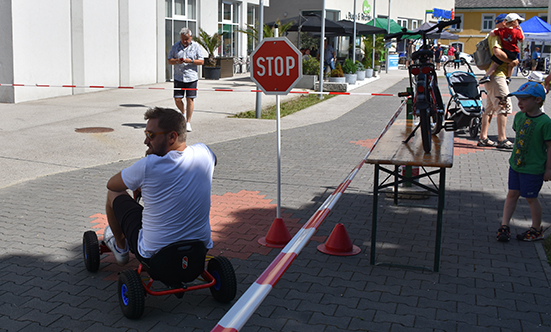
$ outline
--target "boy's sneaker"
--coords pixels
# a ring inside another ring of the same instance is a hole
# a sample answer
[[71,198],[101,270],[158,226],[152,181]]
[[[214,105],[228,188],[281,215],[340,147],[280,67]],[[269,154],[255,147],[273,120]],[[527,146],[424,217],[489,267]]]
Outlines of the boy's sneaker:
[[507,242],[510,240],[511,236],[510,230],[509,226],[503,225],[498,229],[497,236],[497,241],[502,242]]
[[485,76],[479,80],[479,84],[483,84],[489,82],[490,82],[490,76]]
[[125,265],[129,260],[129,253],[128,244],[126,244],[126,249],[122,250],[117,247],[115,238],[109,226],[107,226],[104,231],[104,237],[103,242],[110,250],[113,254],[116,260],[118,265]]
[[517,234],[517,239],[521,241],[533,241],[542,240],[544,239],[543,232],[539,231],[532,227],[530,227],[530,229],[520,234]]

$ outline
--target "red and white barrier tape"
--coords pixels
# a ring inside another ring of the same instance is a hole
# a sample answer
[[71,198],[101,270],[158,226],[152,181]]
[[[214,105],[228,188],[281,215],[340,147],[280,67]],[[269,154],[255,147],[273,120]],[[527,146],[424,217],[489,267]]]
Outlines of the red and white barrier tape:
[[[136,89],[159,90],[187,90],[219,92],[262,92],[262,90],[252,89],[231,89],[211,88],[213,89],[201,88],[194,89],[186,88],[175,88],[153,87],[129,86],[114,86],[92,85],[88,86],[76,85],[61,85],[39,84],[12,84],[0,83],[0,87],[4,86],[7,87],[18,87],[53,88],[72,88],[95,89],[125,89],[129,90]],[[340,92],[324,92],[292,90],[288,93],[299,94],[346,95],[380,96],[390,96],[395,97],[399,95],[395,94],[373,93],[362,93]]]
[[406,100],[400,106],[383,130],[365,157],[326,200],[308,221],[282,250],[280,253],[264,271],[259,277],[221,319],[211,332],[220,332],[239,331],[249,319],[266,297],[281,277],[311,238],[352,181],[380,139],[395,121],[398,116],[406,105]]

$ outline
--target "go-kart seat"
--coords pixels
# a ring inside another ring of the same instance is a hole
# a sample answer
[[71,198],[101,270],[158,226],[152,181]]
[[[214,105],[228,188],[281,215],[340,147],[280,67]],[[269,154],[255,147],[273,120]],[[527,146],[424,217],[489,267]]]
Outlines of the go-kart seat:
[[183,283],[194,281],[205,269],[205,261],[207,250],[203,242],[199,240],[184,240],[168,245],[151,257],[147,263],[143,263],[152,279],[162,282],[169,287],[178,288],[183,287]]

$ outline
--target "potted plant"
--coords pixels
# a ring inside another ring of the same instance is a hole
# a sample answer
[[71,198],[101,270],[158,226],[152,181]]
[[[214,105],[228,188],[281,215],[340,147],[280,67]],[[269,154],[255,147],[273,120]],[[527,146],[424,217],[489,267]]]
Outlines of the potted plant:
[[344,76],[347,84],[355,84],[357,79],[357,75],[356,74],[357,68],[353,60],[349,58],[345,60],[343,68]]
[[365,77],[366,73],[364,65],[359,61],[356,61],[356,65],[357,69],[356,73],[357,77],[357,80],[361,81],[365,80]]
[[318,74],[320,69],[320,65],[319,61],[315,58],[310,56],[305,56],[302,61],[302,67],[303,73],[302,78],[295,86],[296,88],[313,89],[315,84],[318,80]]
[[211,36],[205,31],[201,28],[199,28],[200,32],[199,35],[194,38],[196,42],[204,48],[207,52],[208,56],[205,60],[205,64],[203,68],[205,79],[211,79],[218,80],[220,77],[220,68],[221,67],[217,66],[217,61],[214,54],[217,48],[221,46],[221,34],[216,33]]
[[[384,38],[381,34],[376,36],[374,35],[363,39],[364,51],[366,56],[364,60],[366,61],[366,67],[369,68],[373,66],[373,76],[377,76],[377,74],[380,70],[380,63],[381,55],[384,51]],[[373,48],[373,38],[375,38],[375,45]],[[375,58],[373,62],[373,52],[375,56]]]
[[331,71],[329,79],[329,82],[346,83],[344,75],[343,70],[340,64],[337,64],[333,70]]

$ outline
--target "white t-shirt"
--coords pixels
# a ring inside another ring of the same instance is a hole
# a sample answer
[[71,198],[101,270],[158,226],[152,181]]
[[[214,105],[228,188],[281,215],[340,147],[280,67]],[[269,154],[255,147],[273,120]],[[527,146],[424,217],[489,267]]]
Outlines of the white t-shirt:
[[158,251],[169,244],[182,240],[198,239],[203,241],[208,249],[212,248],[211,232],[209,219],[211,187],[215,161],[215,154],[204,144],[198,143],[188,147],[183,151],[169,151],[165,156],[149,155],[122,171],[121,175],[125,184],[129,189],[134,190],[141,188],[144,207],[142,219],[143,227],[140,231],[138,241],[138,251],[142,257],[149,258]]

